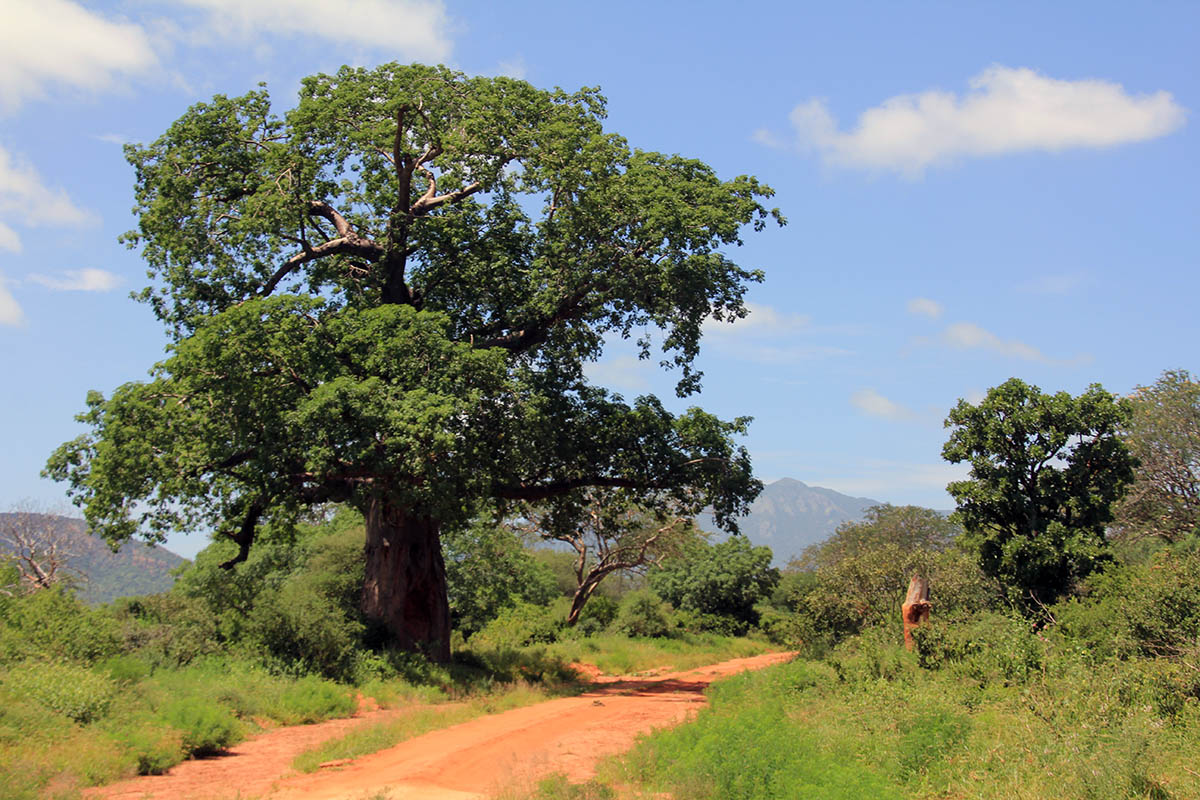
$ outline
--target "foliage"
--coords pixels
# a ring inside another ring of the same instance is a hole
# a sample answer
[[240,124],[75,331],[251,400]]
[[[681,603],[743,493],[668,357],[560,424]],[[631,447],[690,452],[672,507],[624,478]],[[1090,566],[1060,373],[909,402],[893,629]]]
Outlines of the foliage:
[[418,562],[384,557],[402,547],[430,554],[400,585],[414,588],[393,607],[380,595],[365,593],[368,610],[402,644],[446,646],[444,577],[435,557],[438,529],[464,522],[481,500],[535,501],[573,509],[590,486],[620,486],[648,509],[689,516],[711,505],[718,523],[729,530],[759,490],[745,449],[734,444],[749,419],[723,421],[696,408],[674,416],[653,396],[629,402],[587,382],[582,365],[601,356],[607,335],[659,330],[665,362],[680,369],[679,394],[697,392],[701,375],[693,367],[704,325],[745,316],[744,293],[762,274],[737,265],[723,252],[779,214],[761,204],[772,190],[747,175],[723,181],[701,161],[635,149],[603,128],[604,100],[594,89],[542,91],[516,79],[469,77],[442,67],[386,65],[305,78],[295,108],[277,116],[265,88],[193,106],[152,144],[125,148],[136,175],[137,228],[125,241],[140,249],[155,283],[140,294],[176,339],[147,382],[122,385],[108,399],[93,391],[80,418],[90,430],[51,454],[46,473],[67,483],[91,524],[111,542],[206,526],[239,545],[231,561],[244,560],[261,527],[288,529],[312,506],[345,501],[365,514],[368,531],[366,588],[399,584],[388,571]]
[[649,568],[661,565],[665,558],[683,555],[694,544],[707,539],[707,533],[697,527],[689,516],[670,515],[661,509],[654,511],[641,508],[627,490],[619,489],[593,489],[586,493],[577,507],[563,502],[545,509],[532,505],[522,510],[523,528],[533,534],[568,544],[574,550],[572,603],[567,616],[567,625],[575,625],[589,600],[604,581],[614,574],[642,574]]
[[65,659],[77,663],[88,664],[116,653],[120,645],[120,632],[114,619],[101,611],[89,609],[68,592],[57,588],[7,600],[0,604],[0,663],[33,658]]
[[1131,416],[1129,402],[1117,399],[1096,384],[1076,398],[1063,391],[1048,396],[1035,387],[1014,378],[990,390],[978,406],[961,399],[945,421],[952,432],[943,449],[943,457],[953,463],[969,462],[971,478],[946,487],[958,502],[957,518],[977,544],[982,571],[999,580],[1011,599],[1029,611],[1039,611],[1076,587],[1077,583],[1109,558],[1104,536],[1105,526],[1113,518],[1111,509],[1133,477],[1134,459],[1118,435]]
[[65,716],[77,723],[88,724],[106,715],[117,694],[117,685],[110,679],[80,666],[64,663],[28,661],[9,667],[2,680],[6,690],[35,700],[48,710]]
[[[781,599],[784,605],[819,620],[821,626],[833,632],[853,632],[865,626],[898,619],[909,579],[916,573],[929,580],[937,615],[953,615],[976,610],[986,605],[991,596],[989,584],[970,556],[957,546],[958,528],[935,511],[918,507],[882,505],[870,508],[862,521],[845,523],[827,540],[812,546],[788,568],[790,590]],[[806,582],[798,577],[806,572],[812,575]]]
[[241,740],[243,733],[241,725],[228,709],[191,699],[183,699],[171,703],[161,715],[170,725],[180,731],[182,744],[185,753],[194,756],[214,755]]
[[678,609],[737,620],[743,630],[758,621],[758,615],[754,605],[769,597],[779,578],[779,572],[771,566],[772,554],[768,547],[754,547],[743,537],[735,536],[715,545],[696,543],[688,550],[686,555],[665,561],[661,567],[649,573],[648,581],[655,593]]
[[450,607],[454,627],[468,636],[477,632],[498,616],[501,610],[518,602],[545,605],[559,592],[551,569],[526,551],[521,540],[512,529],[481,516],[465,527],[446,529],[442,536]]
[[1185,370],[1167,370],[1153,385],[1137,387],[1131,399],[1132,415],[1126,427],[1124,438],[1138,464],[1133,485],[1117,509],[1117,525],[1126,538],[1154,537],[1167,542],[1178,541],[1200,530],[1200,384]]
[[555,641],[565,624],[564,603],[548,607],[519,602],[504,609],[480,631],[471,638],[471,646],[487,649],[513,649],[535,644],[543,644]]
[[631,637],[662,637],[668,635],[672,629],[671,608],[649,589],[627,593],[621,600],[616,617],[611,626],[613,631]]

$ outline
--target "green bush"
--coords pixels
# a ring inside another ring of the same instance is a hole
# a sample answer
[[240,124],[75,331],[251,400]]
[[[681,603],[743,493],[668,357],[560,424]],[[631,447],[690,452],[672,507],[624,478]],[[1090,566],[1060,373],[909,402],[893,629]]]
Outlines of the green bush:
[[639,590],[627,593],[621,600],[616,617],[611,626],[613,631],[634,637],[662,637],[668,635],[672,628],[670,607],[651,590]]
[[119,626],[111,615],[103,610],[89,609],[66,590],[50,589],[11,599],[0,607],[0,663],[19,661],[32,658],[52,658],[87,664],[115,654],[120,650]]
[[65,663],[28,661],[11,668],[3,680],[6,689],[16,694],[34,699],[45,708],[83,724],[99,719],[107,713],[117,693],[116,684],[108,678],[85,668]]
[[1046,638],[1033,632],[1028,621],[1018,616],[992,612],[959,622],[934,621],[913,631],[918,663],[923,667],[933,669],[947,667],[983,683],[1021,684],[1044,666],[1046,659]]
[[542,644],[554,642],[565,625],[565,610],[560,603],[547,607],[539,606],[523,602],[504,609],[490,622],[469,640],[472,649],[500,650],[506,648],[519,648],[534,644]]
[[120,746],[121,752],[131,761],[138,775],[149,775],[162,774],[184,759],[185,749],[182,732],[174,727],[163,725],[161,721],[148,716],[140,716],[122,721],[121,725],[110,730],[109,737]]
[[229,709],[194,698],[189,698],[171,703],[161,713],[162,718],[180,732],[183,751],[190,756],[215,755],[241,740],[243,733],[242,726]]
[[353,713],[356,705],[354,697],[348,690],[333,683],[311,676],[293,682],[282,692],[276,717],[285,724],[307,724],[335,717],[348,716]]

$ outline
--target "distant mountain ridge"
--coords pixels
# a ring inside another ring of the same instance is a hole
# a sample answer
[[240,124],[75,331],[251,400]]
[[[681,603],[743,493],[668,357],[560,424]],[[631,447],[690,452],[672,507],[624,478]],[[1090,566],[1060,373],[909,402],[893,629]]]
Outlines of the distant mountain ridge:
[[[843,523],[862,519],[867,509],[883,503],[869,498],[849,496],[827,488],[811,486],[793,478],[782,478],[765,486],[763,491],[751,505],[749,514],[739,519],[740,531],[756,546],[766,545],[772,549],[776,565],[782,565],[805,550],[808,546],[827,539]],[[710,515],[699,518],[699,525],[706,530],[716,530]]]
[[[150,546],[138,541],[128,541],[115,554],[99,536],[89,534],[86,522],[82,519],[34,513],[40,522],[54,526],[68,536],[67,549],[75,555],[66,563],[87,578],[77,586],[77,594],[81,600],[93,605],[111,601],[119,597],[152,594],[169,590],[176,579],[169,573],[187,560],[158,545]],[[0,513],[0,528],[22,513]],[[0,553],[4,546],[0,542]]]

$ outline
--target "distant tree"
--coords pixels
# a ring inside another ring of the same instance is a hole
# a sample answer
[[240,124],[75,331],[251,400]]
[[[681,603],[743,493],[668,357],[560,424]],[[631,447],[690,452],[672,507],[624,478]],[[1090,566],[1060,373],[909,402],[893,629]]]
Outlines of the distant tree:
[[1119,435],[1130,419],[1131,406],[1094,384],[1076,398],[1064,391],[1049,395],[1015,377],[990,390],[978,406],[961,399],[944,423],[952,432],[942,451],[949,462],[971,464],[970,479],[950,483],[947,489],[957,502],[956,517],[977,545],[983,572],[1000,580],[1009,596],[1029,612],[1053,602],[1109,557],[1104,526],[1113,519],[1112,508],[1133,478],[1134,459]]
[[1124,439],[1131,452],[1138,460],[1134,482],[1116,510],[1116,524],[1122,536],[1132,540],[1152,537],[1168,542],[1176,542],[1200,530],[1200,384],[1185,370],[1165,371],[1153,385],[1138,387],[1131,398],[1132,416],[1126,428]]
[[759,618],[753,606],[769,597],[779,580],[779,571],[771,566],[773,556],[769,547],[755,547],[743,536],[734,536],[718,544],[695,543],[684,554],[664,561],[662,566],[648,573],[649,586],[661,597],[679,609],[736,620],[744,626],[755,624]]
[[6,560],[15,571],[16,580],[0,586],[0,592],[10,596],[19,593],[27,593],[60,585],[71,586],[84,581],[87,577],[70,563],[79,556],[76,537],[58,516],[33,510],[31,506],[25,505],[0,516],[0,560]]
[[567,618],[567,625],[575,625],[587,602],[605,579],[617,572],[644,573],[648,568],[662,564],[665,558],[681,554],[689,544],[705,539],[707,534],[695,525],[690,515],[672,515],[663,510],[648,510],[638,506],[635,497],[624,491],[594,489],[586,494],[578,507],[561,506],[543,510],[531,507],[523,515],[522,529],[549,540],[562,542],[571,546],[575,554],[573,569],[575,585]]
[[[815,572],[817,580],[806,586],[797,580],[796,591],[805,596],[806,610],[822,617],[845,616],[859,625],[898,619],[902,601],[911,576],[916,573],[931,581],[936,601],[943,596],[957,600],[962,593],[963,573],[975,571],[951,568],[960,560],[948,553],[962,530],[936,511],[915,506],[893,506],[885,504],[869,508],[863,520],[845,523],[827,540],[810,546],[788,569]],[[830,609],[814,609],[815,605],[844,606],[844,612],[835,613]]]
[[137,229],[124,239],[143,256],[155,283],[140,293],[175,340],[148,382],[125,384],[107,398],[93,391],[80,418],[91,430],[53,453],[46,473],[65,482],[92,525],[111,542],[206,527],[239,545],[229,565],[246,559],[261,526],[285,526],[315,504],[347,503],[364,514],[366,530],[361,610],[397,646],[448,660],[450,617],[440,531],[466,521],[477,504],[491,499],[573,504],[591,487],[624,487],[649,508],[713,506],[717,523],[731,530],[760,489],[745,449],[735,443],[749,419],[725,421],[695,408],[675,416],[655,397],[626,400],[588,382],[584,365],[601,357],[610,336],[635,336],[648,357],[655,336],[666,363],[680,369],[679,395],[698,392],[701,374],[693,368],[706,324],[746,316],[745,291],[763,276],[727,256],[746,231],[783,218],[761,203],[772,191],[749,175],[723,180],[701,161],[637,149],[603,127],[605,100],[595,89],[545,91],[509,77],[472,77],[438,66],[387,64],[372,69],[348,68],[302,79],[298,104],[277,115],[265,89],[194,105],[150,145],[125,147],[136,174]]

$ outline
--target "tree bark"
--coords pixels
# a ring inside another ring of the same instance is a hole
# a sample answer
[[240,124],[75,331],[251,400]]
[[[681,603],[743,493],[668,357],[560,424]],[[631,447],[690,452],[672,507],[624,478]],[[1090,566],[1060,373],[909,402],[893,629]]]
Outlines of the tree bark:
[[437,521],[377,498],[371,500],[366,512],[365,577],[362,594],[362,609],[368,620],[380,626],[394,645],[406,650],[422,652],[434,661],[445,663],[450,660],[450,616],[448,604],[446,576]]
[[580,615],[584,607],[597,586],[599,581],[592,583],[586,583],[579,586],[573,597],[572,604],[566,622],[567,625],[573,627],[578,621]]

